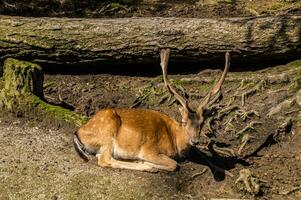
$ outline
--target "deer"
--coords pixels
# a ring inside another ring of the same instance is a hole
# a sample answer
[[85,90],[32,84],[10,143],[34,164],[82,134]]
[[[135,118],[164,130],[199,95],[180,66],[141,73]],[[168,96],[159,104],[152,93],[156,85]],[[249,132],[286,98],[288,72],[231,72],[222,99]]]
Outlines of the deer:
[[175,120],[175,119],[161,112],[150,109],[134,108],[109,108],[100,110],[85,124],[80,127],[74,135],[73,140],[76,151],[85,161],[89,161],[89,155],[96,155],[97,159],[97,164],[102,167],[106,167],[154,172],[163,171],[174,171],[179,168],[176,158],[185,157],[189,151],[189,149],[200,141],[200,132],[204,119],[204,111],[211,98],[215,96],[221,91],[221,87],[224,81],[230,65],[230,56],[228,52],[225,55],[225,67],[219,79],[208,94],[203,99],[195,111],[191,108],[187,99],[179,94],[171,85],[167,73],[168,64],[170,55],[170,49],[162,49],[160,55],[164,86],[182,107],[179,108],[182,119],[181,123]]

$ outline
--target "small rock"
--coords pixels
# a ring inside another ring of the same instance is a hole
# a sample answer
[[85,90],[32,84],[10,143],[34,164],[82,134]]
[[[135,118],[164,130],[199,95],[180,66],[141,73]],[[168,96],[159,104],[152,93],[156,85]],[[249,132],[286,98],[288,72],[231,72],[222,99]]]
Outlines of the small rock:
[[286,109],[291,107],[294,103],[295,101],[295,97],[285,100],[274,107],[271,108],[268,113],[267,116],[270,117],[274,115],[278,114],[282,111]]

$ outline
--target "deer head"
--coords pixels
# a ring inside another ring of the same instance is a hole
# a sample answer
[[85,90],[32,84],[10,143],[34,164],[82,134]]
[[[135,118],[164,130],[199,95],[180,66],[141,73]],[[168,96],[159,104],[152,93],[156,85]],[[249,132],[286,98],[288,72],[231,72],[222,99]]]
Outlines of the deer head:
[[189,105],[188,100],[180,95],[171,85],[167,75],[167,70],[170,52],[170,49],[162,49],[160,54],[161,62],[160,64],[162,69],[164,83],[169,92],[174,96],[181,106],[179,109],[182,117],[181,125],[188,135],[190,139],[189,143],[192,145],[199,143],[200,137],[200,131],[202,127],[204,120],[205,120],[204,111],[206,107],[210,101],[211,97],[213,97],[220,93],[221,87],[224,81],[230,65],[230,54],[227,52],[225,55],[225,67],[223,72],[220,78],[216,83],[208,94],[204,98],[200,103],[196,110],[193,110]]

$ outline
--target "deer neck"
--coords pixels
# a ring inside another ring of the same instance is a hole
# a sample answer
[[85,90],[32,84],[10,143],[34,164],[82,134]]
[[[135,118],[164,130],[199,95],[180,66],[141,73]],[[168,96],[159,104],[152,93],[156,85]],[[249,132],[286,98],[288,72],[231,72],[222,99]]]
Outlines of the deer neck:
[[177,152],[180,157],[185,156],[190,147],[191,146],[189,142],[190,138],[184,127],[179,124],[178,122],[174,121],[171,124],[170,128],[174,139],[174,144],[177,150]]

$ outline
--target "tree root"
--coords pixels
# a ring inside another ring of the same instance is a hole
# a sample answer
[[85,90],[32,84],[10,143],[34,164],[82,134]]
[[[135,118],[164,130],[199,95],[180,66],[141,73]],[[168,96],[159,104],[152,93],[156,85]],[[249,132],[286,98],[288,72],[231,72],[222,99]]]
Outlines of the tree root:
[[201,172],[196,173],[191,176],[191,178],[195,178],[202,175],[206,172],[207,172],[208,168],[204,168]]
[[254,176],[252,172],[248,169],[242,169],[241,171],[240,169],[240,174],[238,178],[235,182],[235,185],[239,191],[244,191],[249,193],[253,195],[258,195],[260,191],[260,186],[259,179]]
[[229,119],[230,120],[223,125],[227,125],[226,126],[224,130],[226,132],[234,132],[235,131],[235,127],[232,123],[232,122],[234,119],[234,117],[233,117]]
[[245,136],[243,136],[241,141],[242,143],[237,152],[237,155],[240,156],[242,152],[242,151],[245,146],[250,140],[250,139],[255,137],[251,136],[247,133],[245,134],[243,135]]
[[279,194],[284,195],[289,195],[300,190],[301,190],[301,186],[296,186],[298,187],[293,187],[293,188],[287,191],[280,192]]
[[217,117],[215,118],[220,121],[221,121],[224,116],[227,115],[233,111],[239,109],[239,106],[235,105],[233,105],[228,107],[227,107],[219,112]]
[[262,122],[256,121],[252,121],[252,122],[242,129],[236,133],[238,136],[242,134],[247,131],[251,130],[255,130],[254,126],[260,124],[262,124]]
[[245,104],[246,97],[247,99],[249,96],[253,96],[256,93],[263,90],[263,88],[266,84],[267,83],[263,80],[260,81],[260,82],[256,84],[254,88],[250,89],[242,94],[241,97],[241,105],[244,106]]
[[258,112],[254,110],[246,111],[241,110],[237,110],[236,113],[241,117],[242,121],[247,121],[245,120],[250,119],[250,116],[254,115],[258,117],[259,117],[259,113]]
[[212,147],[214,151],[218,153],[224,155],[232,157],[230,156],[236,156],[235,152],[231,149],[229,148],[224,147],[220,148],[222,147],[217,147],[216,143],[215,145],[214,143]]

